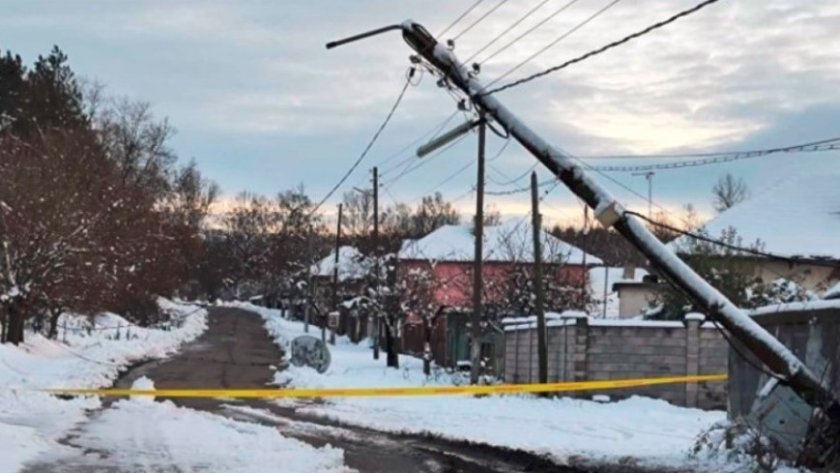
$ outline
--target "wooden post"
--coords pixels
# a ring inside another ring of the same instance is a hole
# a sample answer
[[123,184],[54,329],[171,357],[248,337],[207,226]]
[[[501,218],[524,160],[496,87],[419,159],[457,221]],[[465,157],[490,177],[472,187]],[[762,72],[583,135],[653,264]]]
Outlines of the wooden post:
[[[333,278],[332,305],[333,311],[338,311],[339,297],[338,291],[339,285],[339,256],[342,221],[342,213],[343,205],[339,202],[338,207],[337,226],[335,242],[335,248],[334,265]],[[330,328],[330,344],[335,344],[335,327]],[[322,330],[322,341],[324,337],[323,335],[325,328],[329,323],[329,315],[327,315],[327,319]]]
[[312,275],[312,268],[314,260],[313,255],[313,245],[314,233],[312,225],[310,223],[309,230],[309,236],[307,244],[307,263],[309,267],[307,269],[307,283],[304,308],[304,332],[308,334],[309,330],[311,308],[312,304],[314,304],[314,279]]
[[382,303],[381,296],[381,277],[379,260],[381,252],[379,237],[378,187],[379,189],[378,177],[378,167],[373,167],[373,193],[374,215],[373,229],[374,257],[374,262],[375,299],[373,318],[373,359],[378,360],[380,355],[379,342],[379,332],[381,312],[380,308]]
[[484,113],[482,111],[479,118],[478,142],[478,165],[476,191],[476,209],[474,227],[473,298],[473,308],[471,316],[471,366],[470,379],[472,384],[476,384],[479,380],[481,356],[481,313],[483,278],[483,236],[484,214],[483,210],[484,190],[486,125]]
[[542,261],[542,249],[541,245],[542,233],[542,220],[539,208],[537,172],[533,171],[531,177],[532,223],[533,245],[533,271],[535,299],[535,308],[537,320],[538,346],[538,383],[547,383],[548,379],[547,346],[546,338],[547,334],[545,319],[544,298],[544,287]]

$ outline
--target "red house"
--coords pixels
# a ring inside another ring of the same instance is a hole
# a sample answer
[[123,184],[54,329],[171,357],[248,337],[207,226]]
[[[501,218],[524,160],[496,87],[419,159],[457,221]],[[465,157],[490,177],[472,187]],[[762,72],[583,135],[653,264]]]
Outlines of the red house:
[[[399,253],[398,277],[406,286],[403,303],[409,314],[403,327],[403,351],[422,356],[426,339],[426,326],[431,325],[430,348],[433,359],[441,366],[455,366],[460,362],[468,359],[469,347],[467,320],[471,311],[472,291],[472,273],[474,254],[474,237],[472,225],[446,225],[420,239],[406,241]],[[498,316],[527,314],[516,314],[516,298],[530,292],[527,288],[533,263],[533,240],[531,224],[518,220],[499,225],[485,227],[483,250],[483,298],[487,306],[495,307]],[[543,231],[542,236],[543,263],[553,282],[552,287],[588,291],[587,266],[602,265],[601,260]],[[493,314],[485,314],[489,328],[482,343],[488,358],[493,358],[494,320]],[[550,307],[546,310],[561,310],[571,307]]]

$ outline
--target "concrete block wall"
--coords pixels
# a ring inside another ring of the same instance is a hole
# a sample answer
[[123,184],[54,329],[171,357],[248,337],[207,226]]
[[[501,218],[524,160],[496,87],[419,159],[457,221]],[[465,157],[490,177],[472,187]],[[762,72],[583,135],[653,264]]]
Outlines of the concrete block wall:
[[[694,316],[682,322],[634,321],[601,320],[582,317],[551,319],[547,324],[549,382],[663,377],[725,373],[727,369],[728,346],[719,331],[709,324],[703,324],[701,318]],[[514,320],[505,323],[505,381],[509,383],[529,383],[538,381],[537,334],[534,322],[530,319]],[[723,408],[726,404],[726,384],[721,382],[711,383],[686,383],[607,391],[602,393],[617,398],[640,395],[662,399],[677,405],[707,408]],[[579,395],[588,396],[600,393],[588,392]]]

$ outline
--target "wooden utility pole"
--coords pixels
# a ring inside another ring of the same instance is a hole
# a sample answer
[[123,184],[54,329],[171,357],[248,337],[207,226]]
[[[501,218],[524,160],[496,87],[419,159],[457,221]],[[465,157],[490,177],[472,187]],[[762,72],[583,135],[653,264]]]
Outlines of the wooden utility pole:
[[533,269],[535,300],[535,308],[537,320],[538,344],[538,383],[548,383],[547,339],[544,303],[544,287],[542,261],[542,217],[539,210],[539,203],[537,174],[534,170],[531,175],[532,224],[533,244]]
[[375,297],[373,320],[373,359],[379,360],[379,334],[380,328],[381,306],[382,302],[381,297],[381,288],[380,259],[381,251],[379,237],[379,220],[378,197],[378,190],[379,186],[378,179],[378,167],[373,167],[373,212],[374,218],[373,227],[374,267]]
[[[339,287],[339,275],[340,249],[342,221],[342,213],[343,205],[339,202],[338,207],[337,225],[335,243],[334,269],[333,274],[332,307],[333,311],[338,311],[339,299],[338,289]],[[330,329],[330,343],[334,345],[335,343],[335,327]],[[329,312],[327,315],[327,320],[323,327],[326,327],[329,323]],[[324,338],[324,332],[322,329],[322,342]]]
[[483,237],[484,215],[483,207],[484,195],[486,123],[483,111],[479,116],[478,135],[478,156],[476,194],[476,209],[474,225],[474,231],[473,296],[473,308],[471,316],[471,346],[470,355],[471,367],[470,378],[472,384],[477,384],[480,372],[482,331],[481,326],[483,275]]
[[311,307],[314,302],[314,291],[313,282],[314,280],[312,275],[314,258],[313,257],[313,250],[314,230],[311,224],[309,226],[309,236],[307,244],[307,283],[304,310],[304,332],[309,333],[310,315],[312,310]]

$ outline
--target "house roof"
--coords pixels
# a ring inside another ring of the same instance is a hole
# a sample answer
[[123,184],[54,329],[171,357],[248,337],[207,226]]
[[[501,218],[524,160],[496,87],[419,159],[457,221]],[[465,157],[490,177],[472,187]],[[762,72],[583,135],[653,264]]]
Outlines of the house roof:
[[[723,231],[732,226],[745,247],[759,240],[763,243],[762,251],[782,256],[818,259],[840,259],[840,174],[795,175],[755,195],[750,199],[735,206],[707,222],[703,227],[711,237],[719,237]],[[670,247],[676,251],[685,247],[690,241],[689,237],[683,236],[670,243]]]
[[[338,275],[340,281],[363,278],[370,270],[371,264],[358,249],[352,246],[342,246],[339,248]],[[319,261],[311,267],[312,274],[318,276],[332,276],[335,268],[335,251],[333,250],[329,255]]]
[[[474,238],[472,224],[445,225],[421,238],[405,242],[399,253],[400,259],[410,259],[448,261],[471,261],[474,257]],[[520,220],[484,227],[483,257],[485,261],[498,262],[533,262],[533,241],[531,225]],[[560,262],[572,264],[584,264],[584,252],[578,248],[542,231],[543,259],[548,262]],[[586,254],[585,261],[587,265],[603,264],[600,259],[590,254]]]

